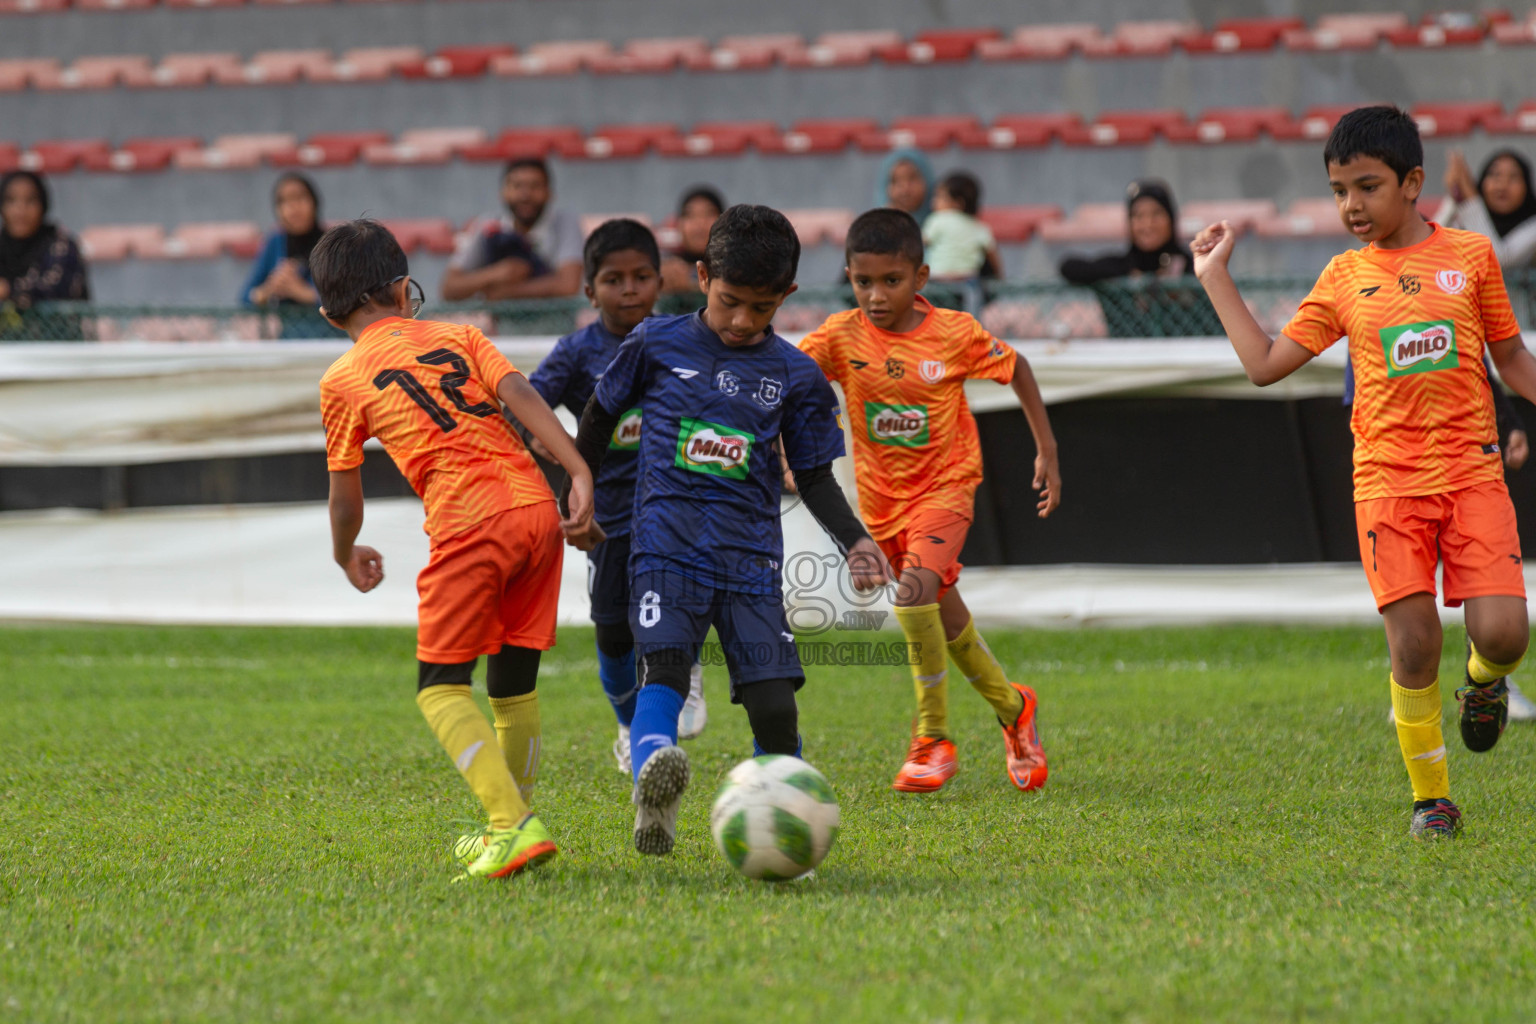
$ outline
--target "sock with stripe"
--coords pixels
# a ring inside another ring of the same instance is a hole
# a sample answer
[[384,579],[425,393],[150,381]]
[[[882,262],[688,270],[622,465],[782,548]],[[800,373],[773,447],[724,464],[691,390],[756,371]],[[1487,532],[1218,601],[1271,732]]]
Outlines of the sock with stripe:
[[907,641],[918,710],[917,736],[948,739],[947,663],[945,638],[939,604],[935,603],[921,606],[896,606],[894,612]]
[[655,683],[642,687],[637,698],[630,736],[632,771],[636,781],[646,760],[659,749],[677,744],[678,722],[685,699],[684,695],[666,685]]
[[500,830],[514,828],[529,812],[502,755],[495,732],[471,697],[469,685],[431,685],[418,691],[416,700],[431,729],[488,813],[492,828]]
[[1469,677],[1475,685],[1486,686],[1513,673],[1523,661],[1523,655],[1510,664],[1504,665],[1495,664],[1483,657],[1474,645],[1470,644],[1470,654],[1466,669]]
[[605,693],[612,706],[619,724],[626,726],[632,725],[638,692],[634,649],[632,644],[621,657],[598,650],[599,677]]
[[975,628],[972,618],[958,637],[948,642],[948,653],[976,691],[982,695],[993,708],[996,715],[1005,727],[1012,727],[1023,708],[1024,698],[1010,683],[1002,667]]
[[490,698],[498,741],[505,761],[525,801],[531,801],[536,782],[541,749],[541,726],[538,696],[536,691],[514,697]]
[[1401,752],[1410,778],[1415,802],[1449,797],[1449,785],[1446,752],[1441,726],[1442,718],[1439,680],[1422,689],[1406,689],[1391,677],[1390,684],[1393,710]]

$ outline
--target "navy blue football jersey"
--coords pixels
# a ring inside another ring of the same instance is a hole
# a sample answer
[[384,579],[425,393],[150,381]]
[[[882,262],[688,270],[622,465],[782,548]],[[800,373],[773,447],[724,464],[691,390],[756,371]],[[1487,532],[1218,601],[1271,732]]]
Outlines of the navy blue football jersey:
[[836,396],[814,361],[769,329],[763,341],[737,349],[724,344],[698,313],[646,319],[624,342],[596,388],[597,401],[612,415],[643,404],[645,410],[633,520],[631,573],[668,568],[712,586],[748,593],[778,593],[781,587],[782,531],[779,519],[782,472],[776,445],[781,437],[790,469],[803,470],[830,463],[845,452]]
[[[579,419],[599,380],[619,349],[623,339],[606,330],[600,320],[560,339],[529,378],[529,382],[552,408],[563,405]],[[624,411],[615,430],[594,487],[595,518],[608,536],[623,536],[629,532],[634,497],[637,458],[641,434],[642,412],[637,403]]]

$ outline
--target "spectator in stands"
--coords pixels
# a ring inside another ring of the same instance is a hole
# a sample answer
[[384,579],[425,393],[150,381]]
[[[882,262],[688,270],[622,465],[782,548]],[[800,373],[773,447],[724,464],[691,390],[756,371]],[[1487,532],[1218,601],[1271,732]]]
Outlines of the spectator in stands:
[[12,318],[44,301],[89,299],[87,268],[75,240],[46,219],[50,208],[50,194],[43,177],[28,171],[14,171],[0,178],[0,308],[8,307]]
[[995,273],[1001,275],[1001,260],[994,237],[988,227],[978,219],[981,189],[979,181],[966,171],[955,171],[945,176],[934,191],[933,211],[922,223],[922,234],[932,281],[955,285],[963,293],[966,310],[974,314],[982,305],[981,273],[990,261]]
[[662,264],[662,282],[664,292],[690,294],[699,292],[696,264],[704,259],[710,230],[725,208],[725,202],[720,192],[711,186],[697,185],[685,192],[679,205],[676,223],[680,238],[677,249],[667,255]]
[[245,305],[269,310],[281,317],[283,338],[312,338],[333,336],[338,332],[318,314],[319,298],[309,270],[309,255],[324,233],[318,194],[312,182],[300,173],[289,172],[280,176],[274,185],[272,197],[277,226],[267,237],[242,289],[241,297]]
[[541,158],[515,158],[504,170],[501,195],[508,212],[500,217],[479,219],[462,235],[445,273],[441,289],[445,301],[461,301],[476,296],[489,300],[576,295],[581,288],[583,271],[583,238],[579,220],[573,212],[551,205],[552,182],[548,166]]
[[1447,196],[1433,219],[1443,225],[1475,231],[1489,237],[1501,266],[1506,270],[1527,268],[1536,262],[1536,196],[1533,192],[1530,166],[1524,157],[1512,150],[1505,149],[1497,152],[1485,163],[1480,176],[1474,180],[1464,155],[1458,150],[1451,151],[1445,178]]
[[1069,283],[1086,285],[1112,279],[1143,276],[1176,277],[1192,274],[1192,257],[1188,248],[1176,239],[1177,210],[1170,188],[1161,181],[1150,179],[1131,183],[1127,192],[1130,249],[1125,253],[1089,259],[1069,255],[1060,265],[1060,273]]
[[893,150],[882,162],[873,197],[873,206],[900,209],[912,215],[919,224],[923,223],[932,209],[931,201],[935,177],[931,164],[921,151],[909,148]]

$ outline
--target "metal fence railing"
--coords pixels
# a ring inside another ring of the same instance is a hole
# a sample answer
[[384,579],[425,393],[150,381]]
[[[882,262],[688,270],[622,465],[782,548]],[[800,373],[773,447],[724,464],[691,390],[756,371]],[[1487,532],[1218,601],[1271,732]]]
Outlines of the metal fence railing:
[[[1172,280],[1118,281],[1084,288],[1056,282],[1005,282],[988,284],[980,301],[979,318],[992,334],[1008,339],[1212,336],[1224,333],[1200,285],[1192,277]],[[23,311],[0,303],[0,341],[148,341],[271,340],[338,336],[314,311],[299,306],[272,312],[223,307],[134,306],[84,303],[47,303]],[[421,313],[426,318],[475,324],[491,336],[561,335],[591,321],[595,313],[583,298],[561,298],[473,304],[429,304]],[[1240,289],[1260,324],[1271,333],[1278,332],[1310,290],[1312,279],[1271,277],[1239,280]],[[778,330],[789,333],[813,329],[830,314],[853,306],[851,289],[806,288],[794,293],[774,320]],[[1509,293],[1520,322],[1527,325],[1536,302],[1536,270],[1507,277]],[[936,283],[924,292],[936,304],[958,309],[977,301],[962,290]],[[658,313],[684,312],[700,304],[698,295],[668,295],[658,305]]]

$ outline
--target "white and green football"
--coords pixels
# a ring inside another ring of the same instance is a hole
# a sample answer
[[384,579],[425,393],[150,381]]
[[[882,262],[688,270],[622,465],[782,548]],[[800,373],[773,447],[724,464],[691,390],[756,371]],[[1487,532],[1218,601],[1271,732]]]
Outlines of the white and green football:
[[711,829],[718,848],[730,864],[747,877],[773,881],[796,878],[815,868],[829,852],[839,828],[840,810],[834,793],[823,775],[803,760],[788,755],[763,755],[733,767],[720,788],[711,813]]

